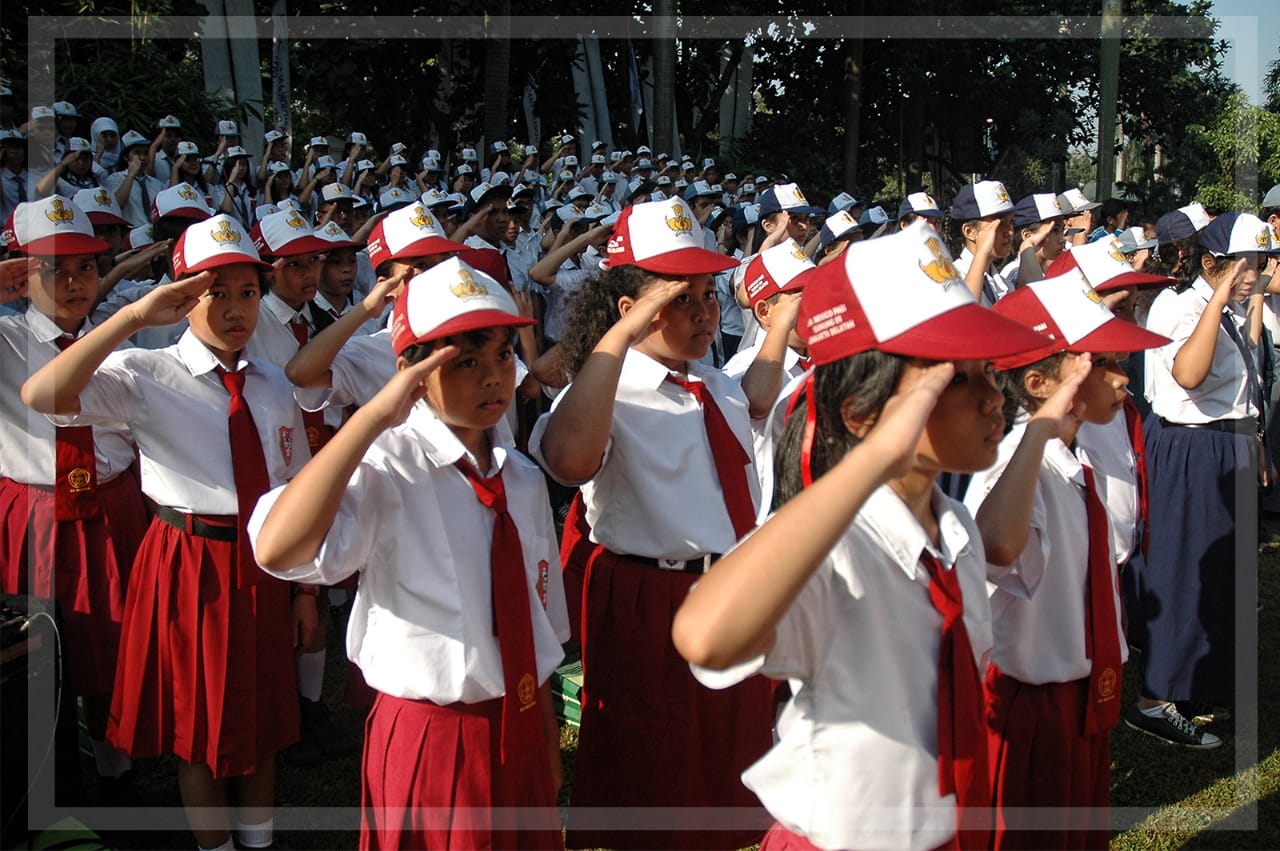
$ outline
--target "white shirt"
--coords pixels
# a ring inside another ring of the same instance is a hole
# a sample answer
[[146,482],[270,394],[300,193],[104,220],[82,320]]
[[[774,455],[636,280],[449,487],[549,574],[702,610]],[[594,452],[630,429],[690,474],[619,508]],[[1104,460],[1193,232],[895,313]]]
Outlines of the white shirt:
[[565,331],[573,299],[583,286],[597,274],[588,268],[580,268],[573,264],[573,260],[567,260],[557,272],[554,283],[546,289],[546,300],[547,304],[543,319],[543,328],[547,337],[553,340],[561,339]]
[[[984,274],[984,283],[979,300],[983,306],[989,307],[1009,293],[1011,289],[1009,284],[1000,273],[989,269]],[[954,265],[962,278],[966,276],[968,271],[974,260],[974,255],[966,246],[954,261]]]
[[[683,560],[726,551],[738,541],[725,503],[706,434],[701,407],[689,392],[665,380],[670,371],[662,364],[631,348],[624,358],[615,399],[610,438],[598,470],[587,482],[565,481],[567,485],[581,484],[592,540],[617,553],[659,559]],[[689,379],[705,382],[742,448],[750,453],[751,435],[746,399],[737,383],[714,368],[689,363]],[[545,465],[539,446],[549,418],[565,396],[561,393],[548,413],[537,420],[529,440],[530,453]],[[759,506],[759,484],[752,464],[746,471],[753,504]]]
[[[372,687],[393,696],[444,703],[477,702],[503,696],[504,685],[499,644],[493,634],[491,552],[494,512],[480,504],[466,476],[453,465],[463,457],[476,461],[424,402],[414,406],[405,423],[378,436],[347,483],[339,509],[314,562],[272,575],[308,583],[331,584],[359,571],[360,579],[347,629],[347,652]],[[555,530],[544,479],[536,466],[509,445],[495,445],[490,473],[501,469],[509,510],[520,535],[529,592],[539,682],[545,681],[564,657],[560,645],[570,637]],[[250,521],[250,534],[255,537],[281,490],[264,495]]]
[[[215,370],[221,363],[189,330],[172,347],[156,350],[135,348],[110,353],[80,395],[81,415],[49,418],[58,424],[105,424],[128,428],[140,450],[141,491],[157,503],[191,513],[230,515],[238,513],[228,423],[229,394]],[[272,364],[241,358],[236,371],[246,371],[245,393],[262,445],[272,486],[282,484],[298,472],[309,457],[305,429],[291,386],[281,371]]]
[[[127,202],[122,209],[123,216],[134,227],[140,227],[151,223],[151,205],[158,194],[168,188],[168,184],[150,175],[144,175],[140,173],[133,182]],[[122,170],[110,173],[103,183],[114,197],[127,177],[127,172]]]
[[499,247],[492,244],[477,234],[473,233],[467,237],[464,243],[467,247],[481,249],[487,249],[500,250]]
[[[1085,614],[1088,591],[1088,526],[1085,501],[1083,469],[1077,456],[1059,439],[1047,442],[1033,499],[1029,538],[1025,549],[1012,565],[1005,567],[988,564],[988,580],[995,586],[990,599],[994,633],[992,661],[1006,674],[1027,684],[1068,683],[1090,676],[1092,664],[1085,654]],[[974,515],[1005,469],[1025,432],[1025,423],[1020,423],[1001,441],[995,466],[973,475],[964,501]],[[1114,593],[1117,634],[1121,635],[1119,596]],[[1120,643],[1122,663],[1128,657],[1128,647],[1122,636]],[[1115,557],[1109,557],[1115,590]]]
[[[352,310],[355,306],[355,302],[348,297],[346,304],[340,309],[334,306],[322,292],[317,291],[313,299],[314,307],[326,312],[335,319],[340,318]],[[384,319],[390,311],[390,307],[383,311],[383,315],[369,318],[359,326],[353,334],[362,336],[375,333],[382,328]]]
[[[139,282],[129,281],[120,281],[107,297],[94,311],[93,316],[96,324],[101,324],[121,309],[141,299],[158,286],[170,282],[167,274],[159,282],[148,280]],[[129,338],[133,345],[143,348],[158,349],[173,345],[188,328],[188,319],[184,317],[176,323],[168,326],[154,326],[142,328]]]
[[[20,390],[29,377],[52,360],[60,351],[55,341],[65,335],[51,318],[32,306],[24,313],[0,317],[0,474],[21,483],[53,487],[55,480],[55,426],[43,415],[27,407],[21,400]],[[128,468],[134,461],[134,448],[126,430],[102,424],[93,428],[98,485],[104,484]],[[86,321],[77,338],[91,330],[92,324]]]
[[[784,354],[781,389],[769,416],[751,419],[753,447],[757,470],[762,486],[762,495],[772,495],[773,463],[773,451],[785,428],[785,416],[774,414],[781,407],[783,415],[791,397],[788,387],[796,378],[807,373],[808,367],[795,350],[788,346]],[[743,377],[755,360],[764,342],[763,336],[750,347],[740,349],[723,367],[722,371],[740,384]]]
[[910,510],[888,486],[881,486],[871,496],[776,627],[775,643],[769,654],[725,672],[693,671],[707,685],[720,688],[758,672],[777,679],[791,678],[794,695],[777,722],[778,744],[743,774],[743,780],[774,818],[818,847],[836,849],[933,849],[955,834],[955,795],[939,795],[937,752],[937,667],[943,621],[930,600],[928,572],[918,561],[925,550],[956,571],[964,599],[964,621],[980,678],[984,675],[991,646],[991,622],[984,578],[985,557],[979,533],[967,510],[934,487],[932,505],[939,524],[940,548],[935,548]]
[[1112,531],[1110,547],[1117,564],[1122,565],[1127,563],[1138,546],[1139,514],[1137,464],[1129,436],[1125,413],[1122,409],[1106,426],[1084,422],[1077,432],[1077,448],[1094,471],[1100,498],[1106,508]]
[[37,200],[38,196],[37,188],[38,176],[33,172],[25,168],[16,173],[7,168],[0,168],[0,217],[6,222],[18,204],[24,201],[28,202]]
[[300,347],[290,324],[299,317],[307,323],[307,332],[309,337],[312,328],[309,313],[305,306],[296,312],[271,291],[262,296],[257,325],[245,346],[245,352],[247,356],[272,363],[283,369],[296,353]]
[[[1197,278],[1192,286],[1180,293],[1165,289],[1150,307],[1146,325],[1148,330],[1171,338],[1172,342],[1162,347],[1147,350],[1145,365],[1146,395],[1155,414],[1171,422],[1193,424],[1255,416],[1257,412],[1250,395],[1247,367],[1238,347],[1226,330],[1219,326],[1210,370],[1204,381],[1194,390],[1183,389],[1172,377],[1174,358],[1190,337],[1213,294],[1212,287],[1202,278]],[[1241,304],[1231,303],[1223,311],[1229,314],[1246,346],[1248,339],[1246,320]]]

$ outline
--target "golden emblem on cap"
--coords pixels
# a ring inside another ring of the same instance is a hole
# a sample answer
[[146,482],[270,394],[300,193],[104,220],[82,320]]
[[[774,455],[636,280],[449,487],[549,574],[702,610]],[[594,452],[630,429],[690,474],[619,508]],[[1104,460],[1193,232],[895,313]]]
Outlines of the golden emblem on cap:
[[177,194],[181,197],[188,200],[195,200],[199,197],[190,186],[191,185],[185,183],[180,186]]
[[67,481],[73,493],[85,492],[90,490],[91,477],[89,471],[82,467],[78,467],[67,473]]
[[933,259],[928,262],[918,262],[919,266],[926,276],[935,282],[942,285],[944,290],[948,289],[959,279],[959,275],[953,263],[943,250],[941,242],[937,238],[931,237],[924,242]]
[[801,246],[793,241],[793,248],[791,252],[792,256],[799,260],[804,260],[809,259]]
[[459,282],[450,287],[451,292],[460,299],[483,297],[488,295],[488,290],[481,284],[465,269],[459,269],[458,274]]
[[927,207],[936,209],[938,206],[936,201],[929,193],[924,193],[924,200]]
[[110,199],[107,192],[104,188],[99,188],[93,196],[94,202],[101,206],[110,207]]
[[1268,231],[1265,227],[1255,236],[1255,241],[1258,247],[1265,250],[1269,247],[1270,243]]
[[1110,244],[1109,256],[1115,260],[1122,263],[1126,262],[1125,258],[1122,251],[1122,246],[1118,239],[1112,237]]
[[306,227],[306,222],[301,217],[296,210],[290,209],[285,221],[292,228],[296,229]]
[[325,224],[322,230],[325,234],[332,236],[345,236],[345,232],[341,228],[336,222],[331,220]]
[[434,223],[432,218],[420,204],[412,208],[414,214],[410,219],[410,224],[419,228],[431,227]]
[[60,224],[70,222],[74,219],[74,212],[66,208],[62,200],[55,199],[51,201],[50,209],[46,211],[46,217],[56,224]]
[[222,244],[229,244],[234,243],[238,244],[241,240],[241,233],[233,227],[230,221],[223,220],[211,234],[211,238],[216,242]]
[[1101,297],[1091,286],[1085,285],[1083,291],[1087,298],[1091,301],[1102,306],[1104,303]]
[[1002,183],[998,183],[995,192],[996,198],[1000,201],[1005,202],[1009,202],[1010,198],[1005,187]]
[[807,200],[805,196],[797,185],[794,190],[794,194],[796,199],[803,203],[807,203]]
[[673,216],[665,217],[665,221],[670,230],[676,233],[692,233],[693,221],[690,217],[685,214],[685,207],[677,200],[672,203]]

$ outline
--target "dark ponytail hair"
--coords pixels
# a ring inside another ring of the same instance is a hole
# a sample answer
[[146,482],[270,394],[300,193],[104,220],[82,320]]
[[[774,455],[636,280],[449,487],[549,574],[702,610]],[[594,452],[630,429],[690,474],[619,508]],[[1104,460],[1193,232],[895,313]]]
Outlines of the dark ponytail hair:
[[1003,392],[1005,400],[1003,411],[1005,421],[1006,435],[1022,413],[1033,413],[1044,403],[1040,399],[1033,397],[1026,388],[1025,377],[1030,371],[1038,371],[1055,379],[1060,373],[1061,365],[1065,358],[1066,352],[1058,352],[1033,363],[1003,371],[997,371],[995,375],[998,387]]
[[564,334],[559,343],[562,362],[569,375],[576,374],[604,335],[621,317],[617,302],[623,297],[638,298],[645,287],[655,276],[636,266],[627,265],[608,269],[601,275],[587,281],[574,299]]
[[1197,234],[1192,236],[1167,242],[1160,242],[1154,255],[1158,261],[1159,273],[1176,278],[1175,290],[1180,293],[1192,285],[1199,275],[1201,251]]
[[811,476],[815,480],[837,464],[860,441],[845,425],[841,408],[847,400],[853,403],[852,417],[859,419],[878,413],[892,395],[910,358],[871,350],[817,367],[810,383],[812,398],[799,400],[789,416],[775,455],[774,508],[780,507],[803,489],[802,456],[809,404],[816,410],[816,423],[811,454]]

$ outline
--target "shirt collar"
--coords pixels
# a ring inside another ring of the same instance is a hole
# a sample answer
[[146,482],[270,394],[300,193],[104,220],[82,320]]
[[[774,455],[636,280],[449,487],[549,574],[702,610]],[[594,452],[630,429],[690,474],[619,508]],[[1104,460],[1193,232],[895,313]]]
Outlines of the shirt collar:
[[[65,336],[65,332],[55,323],[53,319],[36,308],[34,304],[29,304],[26,313],[26,318],[28,326],[37,340],[44,343],[50,343]],[[80,331],[72,336],[77,340],[94,327],[88,318],[83,321]]]
[[[656,360],[631,347],[624,358],[620,377],[629,384],[651,388],[657,388],[666,380],[671,371],[668,367]],[[692,368],[689,373],[694,374]]]
[[[335,306],[321,293],[317,291],[313,300],[317,307],[340,316],[347,311],[341,310]],[[347,305],[347,310],[352,307],[350,300]]]
[[272,292],[268,292],[261,300],[262,304],[280,324],[289,324],[296,318],[301,317],[305,320],[305,311],[295,311]]
[[[406,420],[406,424],[425,439],[420,443],[427,458],[435,466],[441,468],[455,465],[459,460],[466,458],[479,470],[480,465],[449,427],[438,416],[424,399],[413,406]],[[507,448],[497,443],[496,430],[490,429],[492,455],[489,472],[490,477],[498,474],[504,466],[507,456]]]
[[[177,355],[193,376],[199,376],[223,367],[222,361],[187,328],[180,337],[176,344]],[[241,354],[236,366],[236,373],[246,370],[252,363]]]
[[951,567],[970,546],[969,534],[964,524],[957,515],[951,502],[935,483],[931,496],[931,505],[939,526],[940,547],[933,547],[924,529],[902,499],[887,484],[879,487],[867,500],[858,516],[859,522],[879,540],[884,551],[913,582],[917,576],[917,567],[922,553],[927,552],[938,557],[944,566]]

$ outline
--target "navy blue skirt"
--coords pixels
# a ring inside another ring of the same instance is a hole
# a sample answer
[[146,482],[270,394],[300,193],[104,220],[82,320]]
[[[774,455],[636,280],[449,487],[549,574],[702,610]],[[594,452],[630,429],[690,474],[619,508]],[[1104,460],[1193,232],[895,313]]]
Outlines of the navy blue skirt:
[[[1234,697],[1235,659],[1235,595],[1237,570],[1257,568],[1251,552],[1236,552],[1236,522],[1248,523],[1253,537],[1257,472],[1257,445],[1255,435],[1164,426],[1152,415],[1144,425],[1148,456],[1150,544],[1147,561],[1136,560],[1131,593],[1138,598],[1136,610],[1130,610],[1131,629],[1143,646],[1141,664],[1144,697],[1231,705]],[[1246,486],[1251,498],[1237,510],[1237,483]]]

